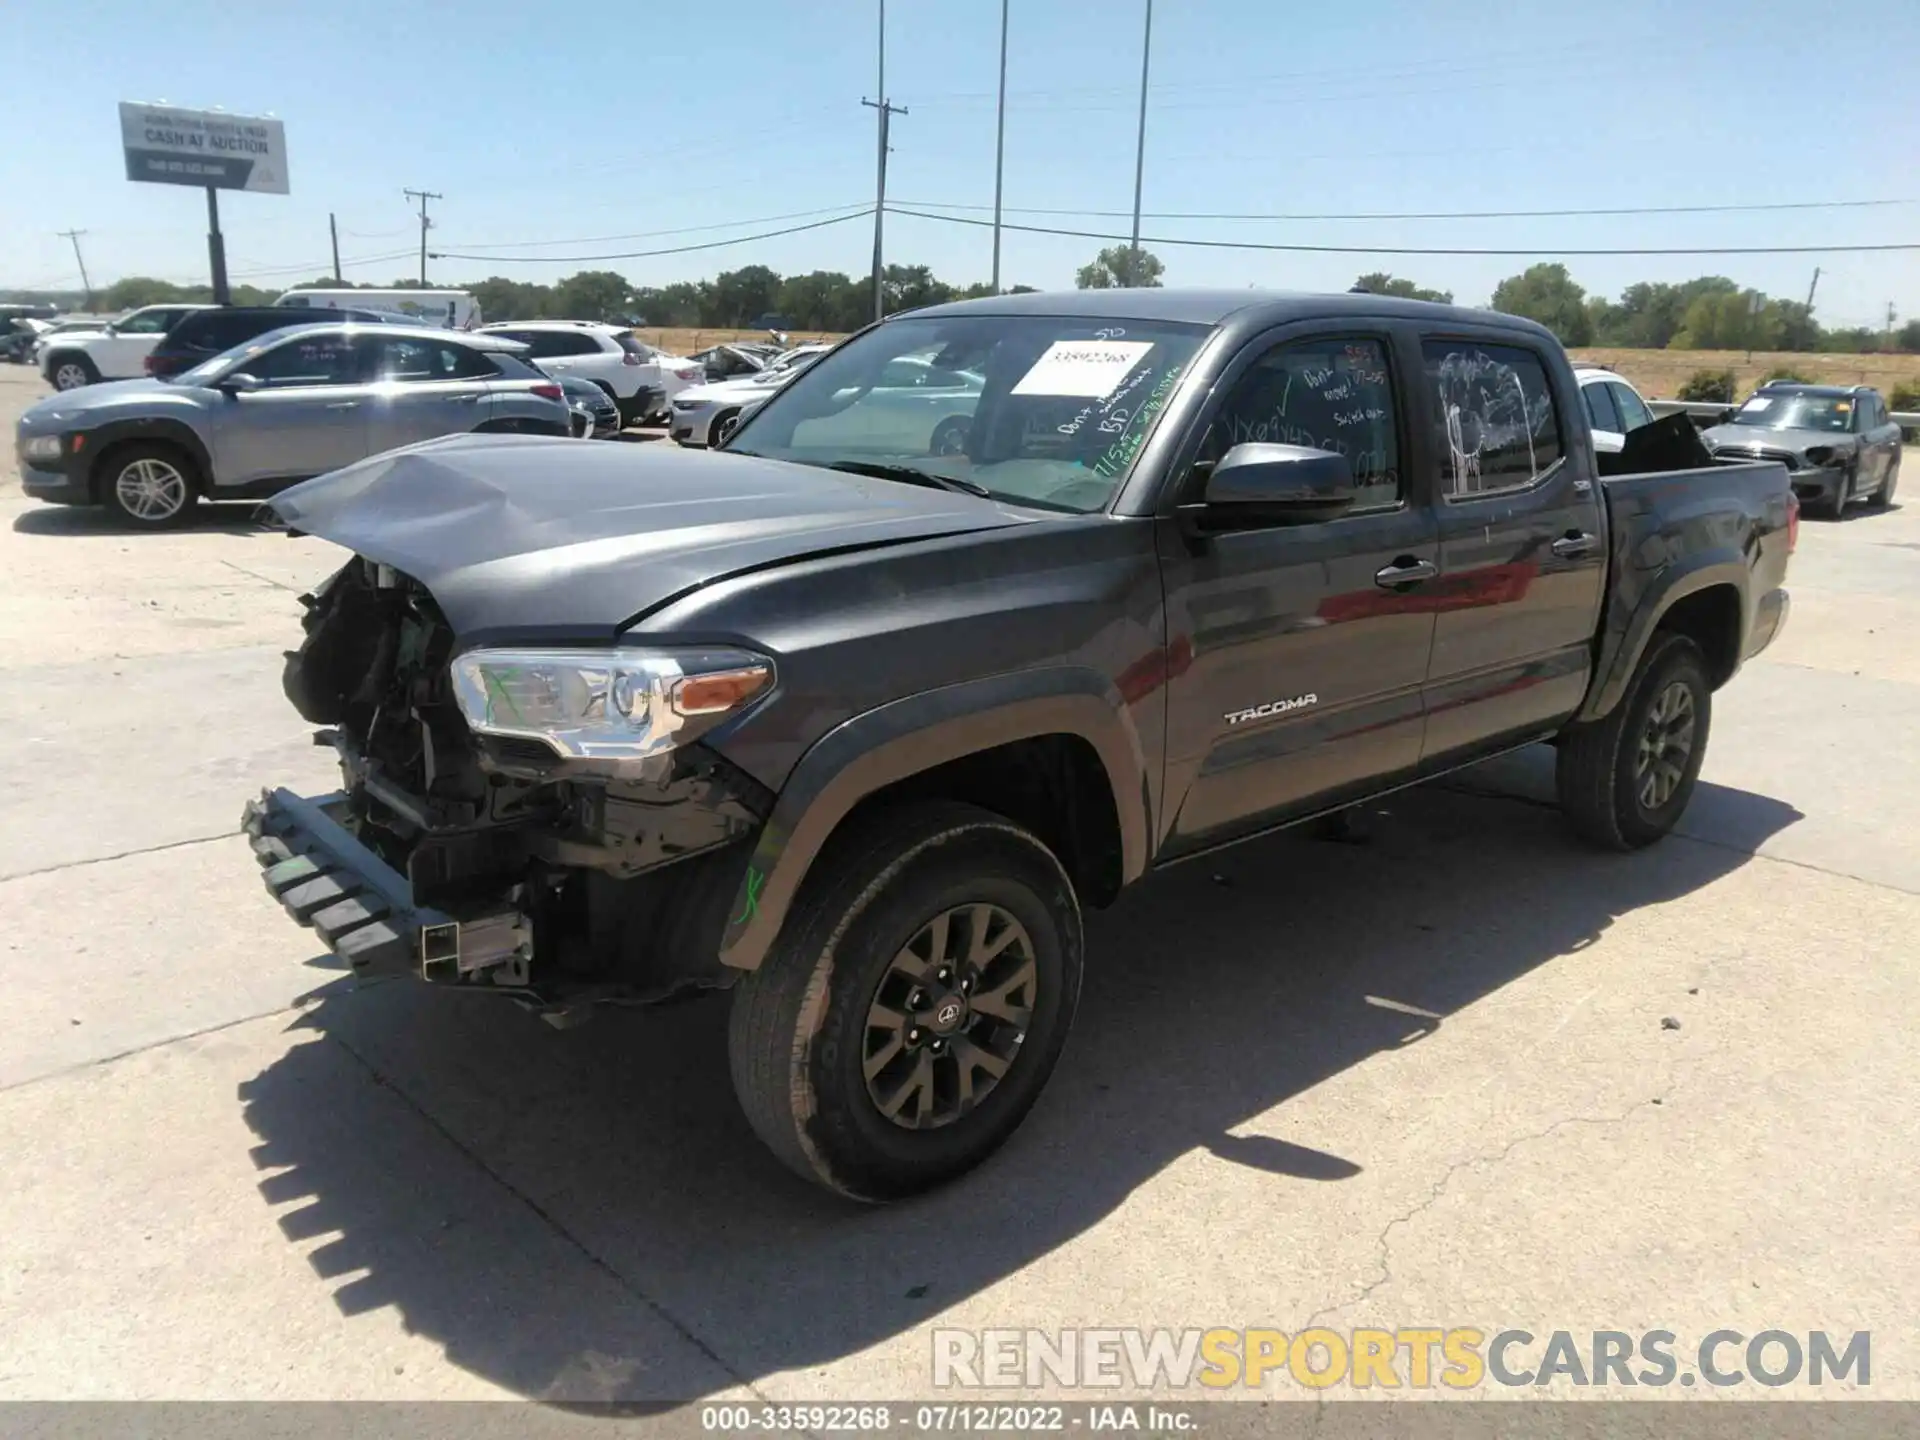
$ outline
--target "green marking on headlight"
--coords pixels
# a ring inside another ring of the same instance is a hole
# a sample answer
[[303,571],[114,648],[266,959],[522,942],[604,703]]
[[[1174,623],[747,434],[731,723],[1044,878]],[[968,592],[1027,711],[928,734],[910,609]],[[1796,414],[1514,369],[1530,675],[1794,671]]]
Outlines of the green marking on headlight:
[[503,706],[514,721],[525,721],[511,697],[491,670],[483,663],[478,667],[489,695],[490,702],[498,706]]

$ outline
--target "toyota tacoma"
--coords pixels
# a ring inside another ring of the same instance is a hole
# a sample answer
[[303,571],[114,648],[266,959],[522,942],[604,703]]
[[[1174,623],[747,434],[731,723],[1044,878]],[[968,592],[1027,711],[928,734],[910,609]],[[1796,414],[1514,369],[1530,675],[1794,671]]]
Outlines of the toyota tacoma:
[[[582,445],[529,437],[451,437],[384,454],[302,484],[270,502],[281,524],[354,552],[306,601],[305,638],[285,666],[288,698],[339,754],[343,786],[321,797],[268,789],[244,821],[272,894],[354,970],[506,995],[562,1026],[596,1008],[729,987],[731,1077],[753,1129],[795,1171],[857,1199],[899,1198],[957,1176],[995,1151],[1027,1114],[1063,1050],[1083,978],[1083,915],[1158,868],[1537,741],[1556,744],[1559,799],[1575,832],[1613,850],[1645,846],[1672,830],[1696,786],[1716,690],[1780,631],[1799,512],[1780,464],[1714,465],[1683,419],[1636,430],[1619,456],[1596,457],[1572,368],[1548,330],[1513,317],[1384,297],[1144,290],[1007,296],[924,309],[867,327],[774,394],[716,451]],[[982,378],[963,437],[933,448],[881,381],[901,359]]]

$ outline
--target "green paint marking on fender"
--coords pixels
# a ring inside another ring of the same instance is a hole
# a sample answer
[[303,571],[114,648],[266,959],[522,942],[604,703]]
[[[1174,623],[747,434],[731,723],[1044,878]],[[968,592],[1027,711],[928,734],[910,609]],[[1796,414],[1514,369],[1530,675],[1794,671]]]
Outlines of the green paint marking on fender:
[[745,894],[742,912],[729,922],[731,927],[738,928],[751,922],[758,915],[758,897],[766,875],[756,866],[749,866],[745,879]]

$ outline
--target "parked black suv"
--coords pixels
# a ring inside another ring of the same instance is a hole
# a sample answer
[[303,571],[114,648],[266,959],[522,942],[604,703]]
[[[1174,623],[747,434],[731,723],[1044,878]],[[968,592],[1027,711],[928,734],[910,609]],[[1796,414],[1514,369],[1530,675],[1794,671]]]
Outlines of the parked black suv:
[[[145,359],[147,375],[165,379],[183,372],[224,351],[273,330],[293,325],[320,323],[310,312],[284,307],[225,307],[200,310],[185,315]],[[326,311],[325,321],[381,322],[385,317],[373,311],[343,309]]]

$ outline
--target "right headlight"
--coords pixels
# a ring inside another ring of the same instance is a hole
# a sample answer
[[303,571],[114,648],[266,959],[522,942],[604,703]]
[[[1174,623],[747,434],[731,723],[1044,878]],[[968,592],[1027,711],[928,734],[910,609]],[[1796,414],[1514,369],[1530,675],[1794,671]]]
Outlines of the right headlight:
[[451,663],[451,680],[456,701],[472,730],[483,735],[544,741],[562,757],[605,760],[641,759],[672,750],[737,713],[771,689],[776,678],[771,660],[747,651],[643,649],[481,649],[466,652]]

